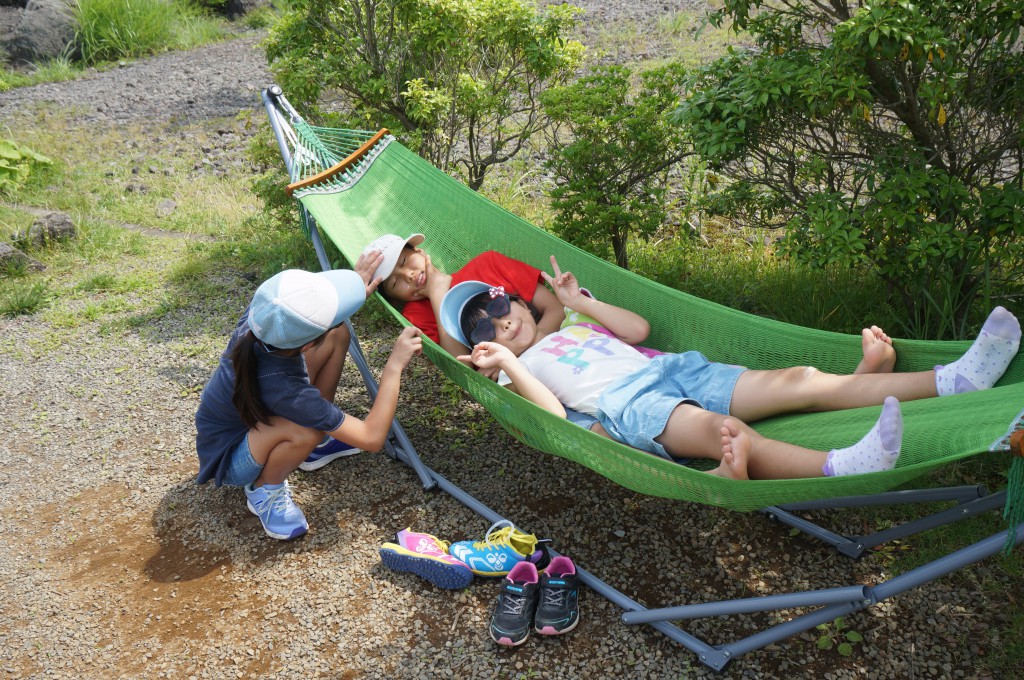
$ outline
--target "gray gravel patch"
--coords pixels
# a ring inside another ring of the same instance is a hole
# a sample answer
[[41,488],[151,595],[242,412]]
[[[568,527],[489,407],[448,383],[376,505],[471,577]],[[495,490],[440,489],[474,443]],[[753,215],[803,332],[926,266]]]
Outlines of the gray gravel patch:
[[271,83],[264,53],[258,44],[262,35],[253,35],[202,47],[186,52],[169,52],[150,59],[124,63],[108,70],[92,71],[80,79],[63,83],[47,83],[0,93],[0,120],[30,113],[36,104],[43,103],[78,111],[82,122],[100,125],[137,121],[156,122],[174,121],[184,123],[237,115],[241,111],[253,111],[261,106],[259,91]]
[[[147,237],[147,253],[116,263],[118,271],[143,271],[186,300],[169,311],[138,306],[113,314],[133,323],[109,326],[110,317],[66,327],[46,313],[0,321],[0,583],[0,670],[8,677],[273,678],[653,678],[716,677],[686,651],[651,629],[622,625],[619,610],[593,593],[584,593],[582,622],[572,635],[535,639],[512,651],[496,647],[486,633],[498,582],[479,578],[466,590],[451,592],[381,567],[378,545],[407,525],[452,540],[481,538],[488,524],[445,494],[424,491],[412,471],[377,451],[343,459],[315,473],[295,473],[292,487],[312,526],[309,536],[288,544],[265,537],[238,489],[196,487],[193,414],[233,322],[256,288],[252,271],[217,271],[205,277],[220,293],[189,299],[169,282],[169,269],[190,247],[185,240]],[[521,446],[423,360],[416,360],[405,375],[399,419],[430,466],[639,602],[659,606],[877,582],[893,574],[890,556],[880,552],[852,562],[759,516],[637,495],[584,468]],[[776,678],[991,678],[981,659],[1008,644],[997,632],[1020,605],[1021,577],[997,576],[1005,588],[996,592],[980,587],[999,567],[993,560],[849,617],[848,626],[865,636],[850,658],[816,648],[816,634],[801,634],[735,660],[725,677]],[[159,136],[188,123],[222,130],[219,155],[242,155],[250,127],[232,119],[241,111],[260,115],[259,89],[270,81],[255,35],[184,54],[167,54],[75,81],[0,94],[0,120],[15,121],[40,104],[70,111],[82,127],[149,122]],[[600,22],[652,22],[664,12],[693,7],[693,2],[635,3],[582,2]],[[687,622],[682,628],[715,644],[748,635],[776,618],[758,615]],[[373,321],[365,311],[355,320],[371,367],[383,366],[397,327]],[[366,410],[366,396],[353,366],[346,366],[337,401],[356,415]],[[840,531],[861,532],[857,521],[823,516]],[[79,277],[107,270],[112,264],[83,262]],[[128,144],[110,152],[130,157],[138,151]]]

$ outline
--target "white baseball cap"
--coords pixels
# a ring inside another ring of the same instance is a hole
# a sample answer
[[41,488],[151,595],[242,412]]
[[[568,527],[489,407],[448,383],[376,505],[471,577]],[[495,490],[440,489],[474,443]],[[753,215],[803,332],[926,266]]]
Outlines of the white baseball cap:
[[362,254],[365,255],[370,252],[379,250],[383,253],[384,259],[374,273],[372,279],[385,279],[392,274],[402,251],[406,244],[417,246],[425,240],[425,236],[417,232],[404,239],[395,234],[386,234],[377,238],[363,249]]
[[290,269],[278,273],[259,286],[249,307],[248,324],[255,336],[264,343],[280,349],[292,349],[301,347],[344,321],[358,310],[366,300],[366,287],[360,275],[351,270],[334,270],[315,273],[297,269]]

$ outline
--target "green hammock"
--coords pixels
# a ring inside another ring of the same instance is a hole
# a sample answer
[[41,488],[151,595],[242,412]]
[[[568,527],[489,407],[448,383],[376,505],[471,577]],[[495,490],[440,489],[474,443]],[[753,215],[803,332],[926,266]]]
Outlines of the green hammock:
[[[501,208],[429,164],[387,134],[322,128],[294,118],[292,185],[288,186],[347,260],[354,262],[365,245],[382,233],[425,233],[427,250],[438,267],[451,273],[484,250],[496,250],[545,270],[552,254],[600,299],[635,311],[651,321],[651,336],[645,344],[668,351],[700,350],[712,360],[763,369],[808,365],[836,373],[850,373],[861,358],[861,337],[799,327],[747,314],[656,284],[583,252]],[[831,478],[733,482],[610,441],[552,415],[468,369],[430,341],[423,348],[432,362],[491,412],[510,433],[529,446],[577,462],[636,492],[747,511],[796,501],[874,493],[894,488],[949,462],[984,452],[998,452],[1009,460],[1008,436],[1022,425],[1024,402],[1024,353],[1018,355],[996,388],[982,392],[903,403],[905,434],[898,468],[887,472]],[[881,410],[876,407],[827,413],[790,415],[756,423],[755,428],[766,436],[821,450],[853,444],[871,427]],[[898,371],[926,370],[960,357],[969,342],[897,341]],[[1022,478],[1024,464],[1014,466],[1014,477]],[[407,324],[397,310],[391,309],[397,319]]]

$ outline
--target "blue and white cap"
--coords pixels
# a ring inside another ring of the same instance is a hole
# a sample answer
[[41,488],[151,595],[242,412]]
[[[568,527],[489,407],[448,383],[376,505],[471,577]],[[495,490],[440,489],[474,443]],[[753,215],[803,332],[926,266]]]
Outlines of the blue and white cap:
[[344,321],[358,310],[366,300],[365,285],[359,274],[351,270],[334,270],[316,273],[295,269],[280,272],[259,286],[249,308],[248,325],[256,337],[263,342],[276,348],[292,349],[301,347]]
[[464,335],[461,328],[462,316],[463,311],[470,300],[481,293],[488,292],[491,288],[490,284],[473,280],[462,282],[452,287],[444,296],[440,310],[439,321],[449,336],[469,347],[473,346]]

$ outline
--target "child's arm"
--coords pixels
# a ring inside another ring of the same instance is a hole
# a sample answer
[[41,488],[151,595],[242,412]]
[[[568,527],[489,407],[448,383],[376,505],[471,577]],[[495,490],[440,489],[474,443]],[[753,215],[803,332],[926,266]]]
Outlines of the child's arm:
[[347,415],[340,426],[329,434],[336,439],[340,439],[363,450],[374,451],[382,449],[394,417],[398,401],[401,375],[413,356],[421,353],[422,343],[419,330],[413,327],[406,327],[400,334],[382,372],[377,395],[364,421],[351,415]]
[[482,368],[499,368],[507,374],[511,381],[509,388],[535,404],[562,418],[566,417],[565,409],[556,396],[541,382],[526,369],[519,360],[508,348],[493,342],[484,342],[476,345],[470,355],[457,356],[457,360],[471,363]]
[[582,294],[575,276],[570,272],[562,273],[554,257],[551,256],[554,277],[542,271],[542,275],[551,286],[561,303],[575,311],[593,318],[624,342],[633,345],[643,342],[649,334],[650,326],[646,319],[631,311],[593,299]]
[[533,297],[532,304],[541,314],[541,319],[537,322],[538,330],[538,337],[543,337],[557,331],[565,319],[564,306],[552,292],[543,283],[538,283]]

